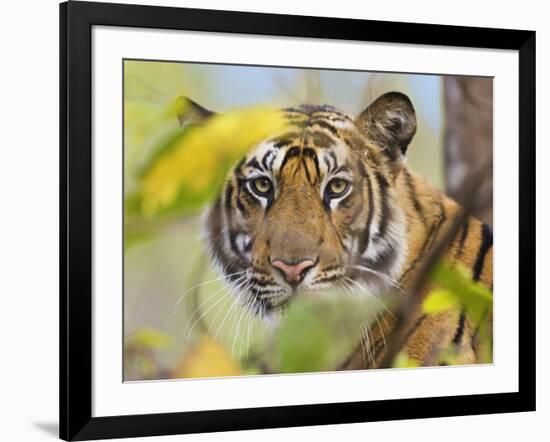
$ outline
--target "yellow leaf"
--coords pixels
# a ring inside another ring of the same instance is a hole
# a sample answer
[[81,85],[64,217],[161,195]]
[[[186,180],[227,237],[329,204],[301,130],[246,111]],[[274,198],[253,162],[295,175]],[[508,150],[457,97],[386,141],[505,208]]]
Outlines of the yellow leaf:
[[[200,126],[194,127],[176,141],[174,145],[156,160],[142,178],[140,191],[142,212],[146,215],[153,215],[171,206],[183,190],[190,200],[216,193],[230,167],[253,146],[264,139],[278,135],[284,130],[286,123],[280,112],[271,108],[257,107],[248,109],[238,110],[211,117]],[[175,106],[181,106],[181,102]]]
[[173,341],[171,336],[163,332],[156,330],[148,328],[143,328],[138,330],[130,336],[127,340],[128,343],[135,345],[149,348],[153,348],[165,350],[171,346]]
[[186,356],[180,366],[173,372],[173,377],[178,378],[183,377],[187,378],[236,376],[241,374],[240,367],[231,358],[218,342],[209,337],[204,336],[201,340]]
[[419,361],[409,357],[405,352],[401,351],[396,356],[393,363],[393,368],[413,368],[420,367],[420,365]]
[[[471,276],[465,268],[459,265],[453,265],[452,267],[446,263],[441,263],[437,265],[432,274],[432,281],[442,290],[447,291],[445,296],[438,295],[430,301],[426,300],[433,308],[439,311],[443,310],[447,310],[454,307],[464,307],[466,310],[470,319],[476,327],[492,312],[493,295],[491,291],[481,283],[472,280]],[[450,304],[454,302],[454,305],[443,308],[443,304]],[[454,296],[454,301],[450,299]],[[437,309],[438,305],[442,307]]]
[[434,314],[460,307],[460,302],[456,295],[452,292],[448,290],[444,289],[434,289],[424,300],[422,305],[424,313],[429,314]]

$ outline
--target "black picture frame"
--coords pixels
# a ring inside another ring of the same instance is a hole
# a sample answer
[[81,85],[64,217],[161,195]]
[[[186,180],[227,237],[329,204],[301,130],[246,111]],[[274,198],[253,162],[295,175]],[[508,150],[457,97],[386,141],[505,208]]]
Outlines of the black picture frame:
[[[529,31],[329,18],[83,2],[71,2],[60,4],[60,438],[67,440],[81,440],[298,426],[527,411],[535,411],[535,32]],[[92,417],[92,253],[93,245],[92,222],[92,52],[91,31],[93,25],[167,29],[349,40],[515,50],[519,55],[519,235],[519,287],[519,392],[357,402],[122,416]]]

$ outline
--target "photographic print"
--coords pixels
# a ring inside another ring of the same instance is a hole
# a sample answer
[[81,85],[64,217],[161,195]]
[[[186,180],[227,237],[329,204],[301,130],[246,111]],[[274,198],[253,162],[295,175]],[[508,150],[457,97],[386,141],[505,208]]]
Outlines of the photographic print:
[[493,146],[493,78],[485,77],[216,64],[129,59],[123,60],[124,80],[124,297],[124,381],[261,375],[482,364],[492,364],[493,278],[493,195],[492,172]]
[[[535,32],[525,30],[353,19],[87,2],[67,2],[60,5],[60,218],[59,390],[60,438],[72,440],[150,436],[532,411],[536,409],[535,342]],[[497,241],[497,264],[493,267],[493,231]]]

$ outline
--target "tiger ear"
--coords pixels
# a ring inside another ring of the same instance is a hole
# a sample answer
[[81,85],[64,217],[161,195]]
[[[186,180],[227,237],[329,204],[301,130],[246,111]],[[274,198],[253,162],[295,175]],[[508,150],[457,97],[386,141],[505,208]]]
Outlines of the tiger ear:
[[194,101],[186,97],[179,97],[177,100],[177,117],[180,127],[184,127],[191,124],[200,124],[215,114],[215,113],[203,107]]
[[393,160],[397,159],[405,155],[408,146],[416,131],[416,116],[414,108],[409,98],[404,94],[397,92],[389,92],[379,97],[364,110],[355,121],[357,125],[366,137],[370,139],[374,142]]

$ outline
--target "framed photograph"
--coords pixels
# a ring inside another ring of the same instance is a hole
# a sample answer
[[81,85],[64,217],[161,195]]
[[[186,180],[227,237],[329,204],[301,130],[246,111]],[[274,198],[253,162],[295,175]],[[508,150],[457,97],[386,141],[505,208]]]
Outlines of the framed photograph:
[[60,437],[67,441],[535,410],[535,32],[527,31],[68,1],[60,5],[60,160],[61,164],[60,361]]

